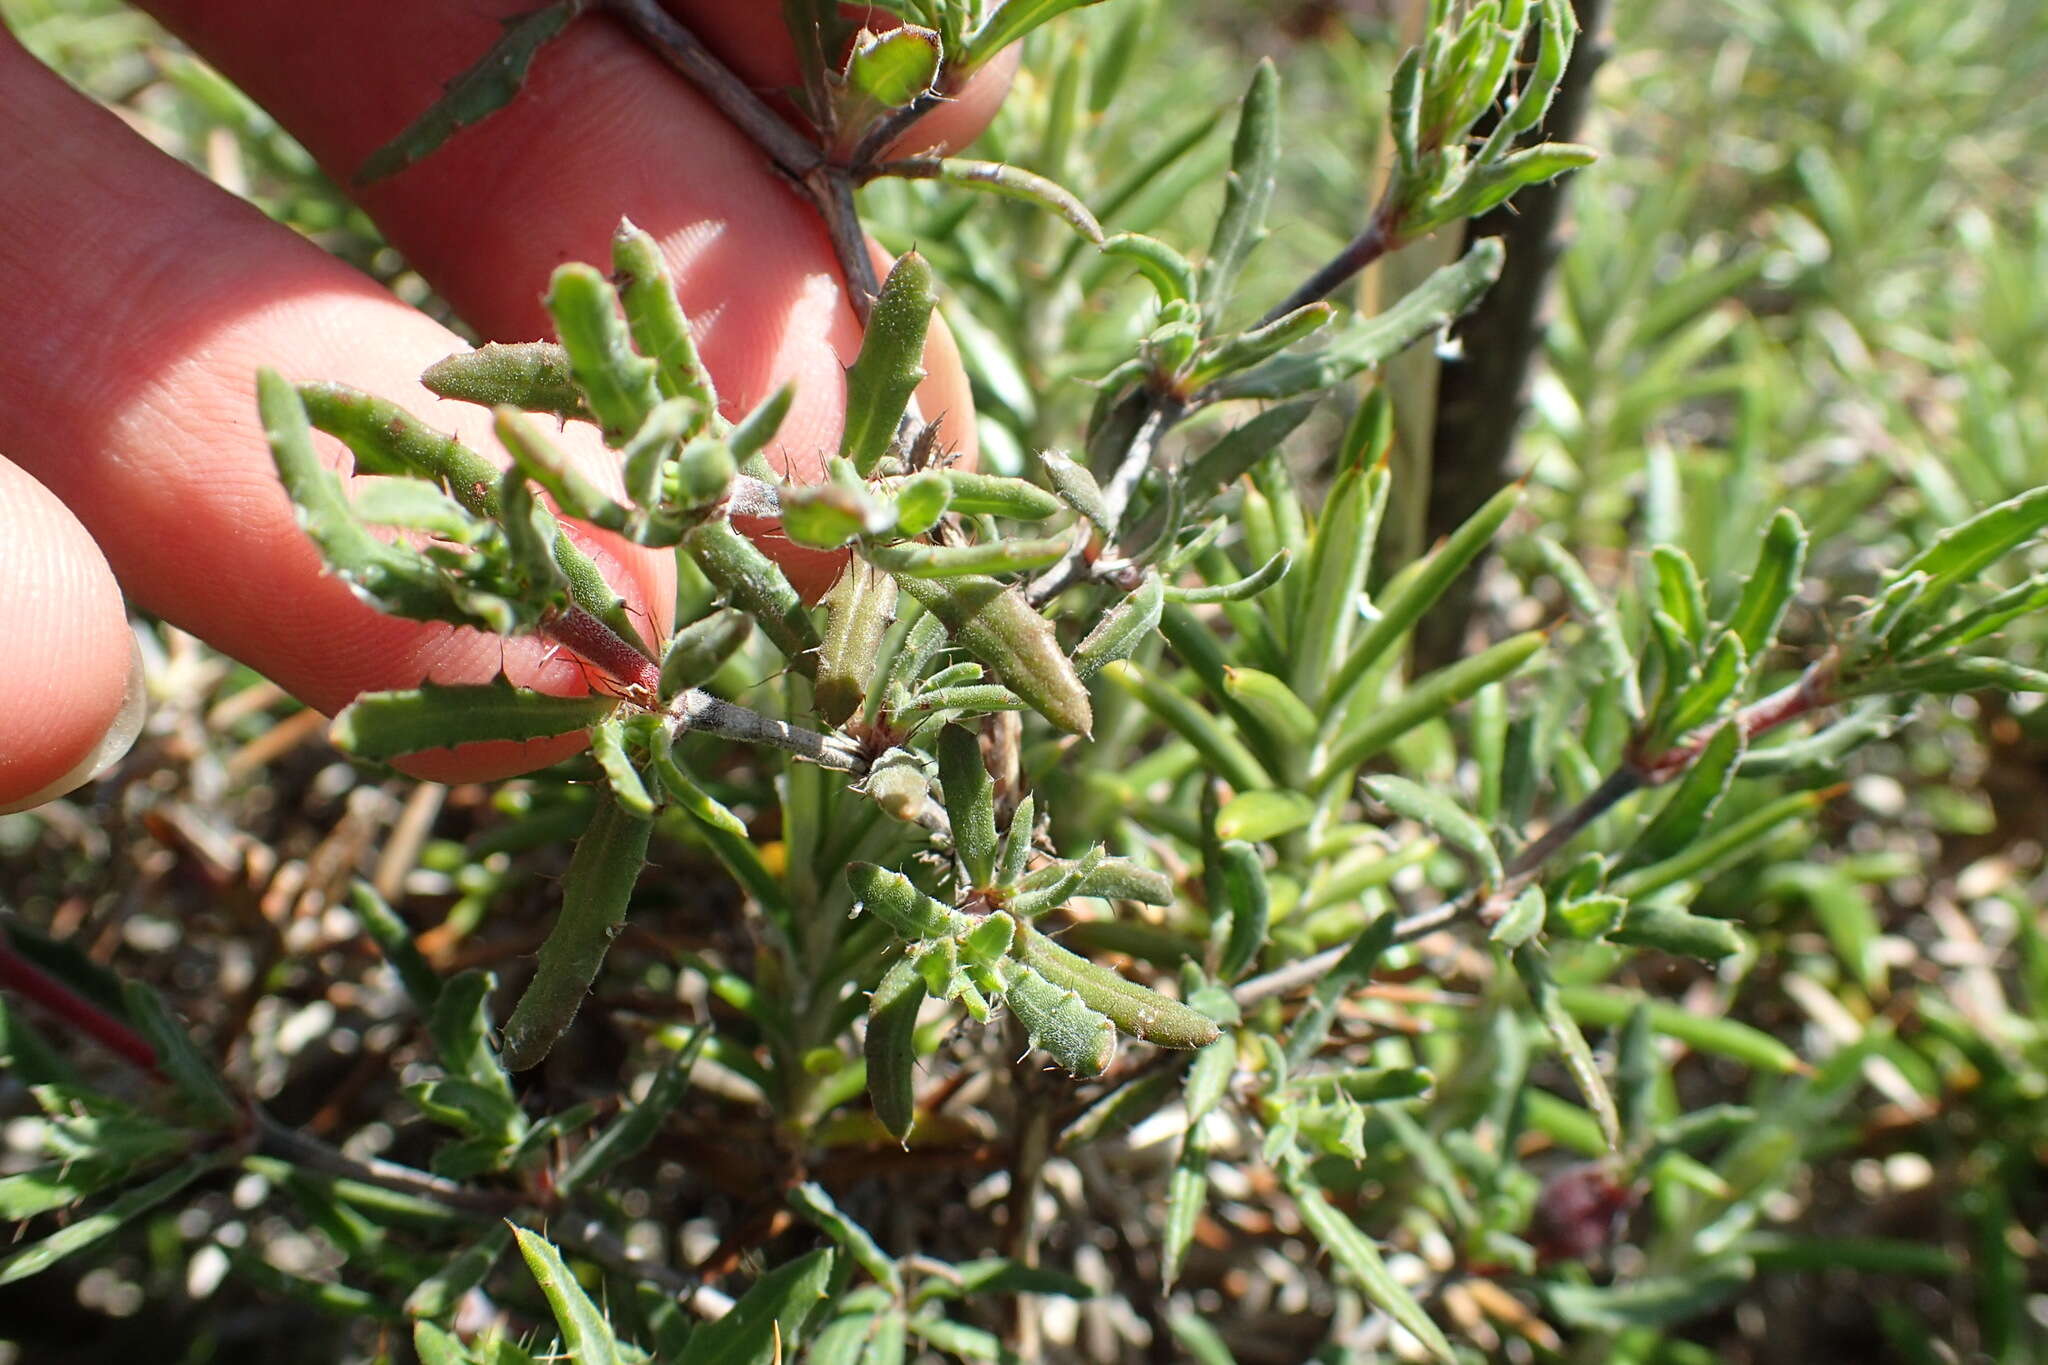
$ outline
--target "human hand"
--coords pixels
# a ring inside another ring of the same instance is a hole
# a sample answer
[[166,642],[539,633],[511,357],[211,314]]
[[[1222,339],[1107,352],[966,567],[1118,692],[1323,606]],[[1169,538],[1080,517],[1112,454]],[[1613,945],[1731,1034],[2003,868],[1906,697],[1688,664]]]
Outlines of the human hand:
[[[132,741],[141,681],[121,595],[260,671],[329,714],[363,691],[508,674],[516,684],[567,694],[585,689],[582,670],[535,639],[507,639],[382,616],[326,573],[277,482],[254,407],[253,373],[266,363],[293,379],[334,379],[392,400],[491,453],[488,413],[429,395],[418,374],[464,343],[375,284],[159,152],[0,35],[0,337],[0,641],[0,811],[48,800],[92,777]],[[528,340],[550,331],[539,295],[561,261],[604,258],[612,228],[626,215],[660,240],[728,416],[737,417],[789,379],[797,398],[770,459],[797,477],[815,477],[841,426],[843,375],[860,335],[814,209],[700,95],[609,21],[585,19],[539,56],[522,96],[430,157],[357,196],[388,238],[485,339]],[[341,181],[435,98],[531,0],[360,0],[348,5],[278,5],[265,0],[149,0],[146,7],[264,106]],[[716,0],[668,0],[668,6],[758,91],[796,85],[796,65],[776,7]],[[579,526],[573,531],[631,606],[666,631],[673,602],[673,558]],[[584,742],[580,736],[472,745],[408,760],[408,771],[437,780],[490,780],[554,762]],[[944,328],[935,327],[920,402],[959,439],[972,439],[968,385]],[[992,70],[910,132],[905,147],[965,143],[993,111],[1006,77]],[[809,596],[831,566],[778,540],[769,546]],[[590,432],[572,426],[560,444],[590,471],[615,463]],[[321,440],[335,467],[347,467],[340,445]]]

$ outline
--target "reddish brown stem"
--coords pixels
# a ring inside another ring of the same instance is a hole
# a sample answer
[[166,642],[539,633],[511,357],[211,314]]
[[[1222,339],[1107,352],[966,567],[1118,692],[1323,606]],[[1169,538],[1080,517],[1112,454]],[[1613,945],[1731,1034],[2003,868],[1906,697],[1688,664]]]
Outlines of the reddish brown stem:
[[44,971],[0,938],[0,987],[14,991],[143,1071],[156,1074],[159,1060],[153,1047],[134,1029]]
[[659,692],[660,667],[609,628],[605,623],[581,607],[572,604],[545,622],[541,628],[549,638],[564,646],[620,684],[645,689],[650,696]]

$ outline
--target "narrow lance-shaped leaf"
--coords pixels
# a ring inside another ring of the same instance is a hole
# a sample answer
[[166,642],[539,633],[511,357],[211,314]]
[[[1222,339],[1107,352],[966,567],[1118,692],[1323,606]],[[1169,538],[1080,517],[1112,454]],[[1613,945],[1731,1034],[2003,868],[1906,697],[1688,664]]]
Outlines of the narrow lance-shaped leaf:
[[1075,1076],[1097,1076],[1106,1070],[1116,1051],[1116,1030],[1110,1018],[1090,1007],[1074,989],[1051,982],[1027,965],[1006,959],[1001,968],[1004,978],[1004,998],[1029,1035],[1032,1045],[1044,1051],[1054,1062]]
[[868,1086],[877,1119],[898,1142],[906,1142],[916,1119],[914,1034],[919,1011],[927,997],[927,986],[908,956],[894,962],[871,998],[864,1042]]
[[221,1165],[223,1158],[215,1153],[193,1158],[122,1194],[91,1215],[77,1219],[50,1236],[21,1248],[0,1262],[0,1286],[12,1284],[37,1274],[114,1233],[172,1197],[201,1176]]
[[846,410],[840,452],[863,478],[870,474],[890,448],[913,393],[926,374],[922,364],[926,333],[935,300],[933,272],[923,258],[913,251],[900,258],[890,272],[873,307],[858,356],[847,372]]
[[1921,572],[1929,576],[1928,596],[1937,596],[1955,584],[1969,580],[2048,526],[2048,487],[2036,488],[1988,509],[1940,535],[1932,544],[1894,571],[1894,578]]
[[1194,300],[1198,287],[1196,267],[1184,255],[1155,238],[1137,233],[1120,233],[1107,237],[1100,245],[1104,256],[1129,262],[1152,284],[1162,306],[1187,303]]
[[689,399],[706,416],[717,412],[717,396],[711,377],[700,360],[690,326],[677,299],[675,286],[658,242],[628,220],[622,220],[613,238],[613,261],[622,307],[638,350],[654,362],[656,380],[664,397]]
[[1264,235],[1264,222],[1274,189],[1280,153],[1280,83],[1276,67],[1269,57],[1258,64],[1240,106],[1223,209],[1212,236],[1200,291],[1212,326],[1233,292],[1236,276],[1248,254]]
[[1277,399],[1330,388],[1380,363],[1457,318],[1476,303],[1499,274],[1505,254],[1497,238],[1486,238],[1473,245],[1459,261],[1441,268],[1388,309],[1370,319],[1353,322],[1326,349],[1301,355],[1282,355],[1214,385],[1207,393],[1212,399],[1255,398]]
[[1217,718],[1131,661],[1126,660],[1107,666],[1102,673],[1195,747],[1220,775],[1241,791],[1272,787],[1272,780],[1254,755]]
[[1610,1150],[1619,1150],[1622,1139],[1620,1116],[1607,1084],[1577,1023],[1560,996],[1542,948],[1532,942],[1515,950],[1511,960],[1529,993],[1532,1006],[1557,1047],[1561,1059],[1600,1123],[1601,1132]]
[[579,1365],[624,1365],[619,1343],[603,1314],[589,1298],[552,1245],[541,1236],[514,1225],[513,1234],[529,1270],[546,1299],[558,1326],[564,1350]]
[[1548,537],[1538,537],[1532,542],[1546,569],[1560,582],[1577,613],[1583,618],[1598,649],[1604,676],[1620,681],[1622,710],[1631,721],[1640,722],[1646,709],[1638,678],[1637,658],[1628,643],[1614,606],[1600,593],[1576,558],[1564,547]]
[[795,1356],[804,1325],[827,1295],[836,1259],[834,1250],[820,1248],[762,1275],[725,1316],[696,1328],[676,1365],[767,1365],[776,1357],[778,1341],[785,1359]]
[[1062,505],[1059,498],[1025,479],[953,470],[936,471],[949,485],[951,510],[970,515],[990,515],[1025,521],[1043,520],[1056,514]]
[[1219,902],[1210,904],[1211,914],[1219,919],[1227,917],[1216,967],[1218,979],[1232,981],[1255,965],[1268,937],[1271,914],[1270,892],[1259,852],[1249,843],[1225,838],[1216,851],[1217,875],[1210,883]]
[[575,732],[599,723],[617,709],[617,700],[601,695],[561,697],[518,688],[502,677],[481,685],[444,685],[427,683],[416,689],[363,694],[337,715],[330,732],[334,744],[353,755],[377,761],[467,743],[497,740],[524,741]]
[[545,302],[570,361],[573,377],[610,443],[617,445],[639,430],[662,396],[656,381],[656,364],[633,349],[630,333],[618,311],[618,295],[609,281],[595,268],[577,261],[556,268]]
[[1489,546],[1521,502],[1521,488],[1517,485],[1499,491],[1471,516],[1395,588],[1390,588],[1376,604],[1379,614],[1349,652],[1324,691],[1325,715],[1333,718],[1341,713],[1341,706],[1375,663],[1438,601],[1454,580]]
[[350,905],[387,962],[395,971],[407,994],[418,1008],[428,1011],[439,996],[442,981],[417,946],[410,929],[371,884],[359,879],[351,885]]
[[190,1112],[205,1122],[218,1125],[233,1123],[242,1111],[211,1062],[207,1060],[155,990],[139,981],[123,980],[123,1000],[129,1020],[155,1050],[158,1070],[170,1080]]
[[581,1148],[556,1183],[566,1199],[578,1186],[615,1168],[647,1146],[689,1089],[691,1069],[714,1034],[709,1026],[696,1028],[685,1045],[670,1054],[656,1073],[644,1096],[611,1121],[594,1139]]
[[1169,1288],[1175,1283],[1207,1203],[1209,1147],[1199,1120],[1191,1123],[1183,1136],[1181,1150],[1169,1178],[1166,1215],[1161,1234],[1161,1279]]
[[1047,177],[1007,164],[951,157],[915,157],[886,163],[876,168],[876,173],[904,179],[933,180],[963,188],[977,189],[1031,204],[1054,214],[1087,241],[1100,246],[1104,240],[1103,229],[1093,213],[1073,192]]
[[1298,1069],[1320,1051],[1341,1002],[1351,991],[1366,983],[1393,942],[1397,916],[1383,912],[1364,928],[1342,956],[1335,968],[1317,983],[1310,1002],[1297,1016],[1289,1033],[1284,1055],[1287,1068]]
[[810,676],[816,669],[815,649],[821,644],[807,609],[782,570],[749,539],[722,517],[713,517],[689,533],[682,545],[706,576],[729,595],[733,605],[747,612],[789,661],[789,666]]
[[372,153],[357,170],[353,181],[359,186],[387,177],[429,155],[462,128],[475,123],[509,104],[523,86],[535,55],[589,6],[591,0],[560,0],[556,3],[505,20],[504,32],[480,60],[450,83],[443,95],[392,141]]
[[592,757],[598,762],[613,797],[626,810],[635,816],[651,818],[655,810],[654,800],[625,745],[625,727],[619,720],[613,719],[593,727],[590,733]]
[[1381,751],[1417,725],[1440,716],[1484,686],[1512,675],[1537,654],[1546,643],[1546,635],[1538,630],[1513,637],[1458,663],[1436,671],[1411,684],[1395,701],[1372,713],[1364,722],[1338,735],[1315,784],[1320,788]]
[[1094,720],[1087,692],[1061,648],[1050,622],[1033,610],[1018,591],[992,578],[968,576],[938,580],[911,577],[898,580],[902,589],[941,622],[957,643],[1001,676],[1002,682],[1062,731],[1078,734],[1090,733]]
[[1695,914],[1676,906],[1640,900],[1628,906],[1619,924],[1606,934],[1608,941],[1625,945],[1651,948],[1667,953],[1713,961],[1738,954],[1748,946],[1741,932],[1728,921]]
[[1455,1365],[1457,1357],[1445,1335],[1410,1291],[1393,1276],[1372,1240],[1347,1217],[1332,1206],[1306,1173],[1290,1163],[1286,1169],[1286,1186],[1311,1234],[1358,1282],[1367,1299],[1417,1339],[1437,1359],[1448,1365]]
[[1716,730],[1663,807],[1630,847],[1621,864],[1624,870],[1673,856],[1694,842],[1731,784],[1745,747],[1741,724],[1731,719]]
[[790,1193],[791,1205],[830,1236],[880,1285],[894,1297],[901,1297],[904,1288],[901,1273],[893,1259],[886,1255],[867,1230],[841,1210],[822,1186],[807,1180]]
[[1358,618],[1358,604],[1391,482],[1385,466],[1368,469],[1347,469],[1333,486],[1316,525],[1311,552],[1299,588],[1299,619],[1293,635],[1294,667],[1291,674],[1295,691],[1309,697],[1318,694],[1334,660],[1345,655],[1354,623]]
[[1167,1047],[1192,1048],[1205,1046],[1219,1035],[1214,1021],[1190,1007],[1130,981],[1114,971],[1071,952],[1027,924],[1020,927],[1014,952],[1017,959],[1060,987],[1076,992],[1090,1008],[1110,1017],[1121,1029],[1143,1040]]
[[842,725],[861,710],[868,686],[875,681],[876,661],[883,635],[894,618],[897,596],[896,580],[860,559],[851,560],[826,595],[827,622],[819,655],[814,690],[815,703],[821,715],[834,726]]
[[997,854],[994,786],[981,754],[979,738],[962,726],[948,725],[941,730],[938,743],[939,771],[956,851],[967,871],[971,886],[990,886]]
[[540,950],[534,976],[506,1024],[503,1048],[504,1064],[511,1070],[524,1070],[540,1062],[572,1020],[603,961],[646,858],[653,820],[628,811],[605,789],[591,823],[578,842],[562,884],[562,906],[554,926]]
[[1221,838],[1252,843],[1267,842],[1304,827],[1315,817],[1315,802],[1303,793],[1280,789],[1260,789],[1239,793],[1223,806],[1216,818],[1216,831]]
[[1485,827],[1448,795],[1398,775],[1383,775],[1366,778],[1364,784],[1369,794],[1401,816],[1415,821],[1447,843],[1468,855],[1477,864],[1487,884],[1496,884],[1504,877],[1501,859]]
[[870,561],[900,578],[959,578],[977,575],[1019,573],[1048,567],[1064,558],[1071,546],[1066,538],[1030,538],[1016,537],[970,545],[939,546],[922,544],[864,545],[859,552]]
[[1764,534],[1755,567],[1745,583],[1727,627],[1741,641],[1748,659],[1755,661],[1775,640],[1780,622],[1797,589],[1805,561],[1808,537],[1797,516],[1788,509],[1779,511]]
[[962,74],[976,70],[1001,50],[1050,20],[1071,10],[1098,3],[1102,0],[1004,0],[972,35],[959,61]]
[[595,421],[572,377],[568,355],[558,342],[535,341],[519,343],[487,343],[471,351],[457,352],[429,366],[421,375],[421,384],[436,395],[493,408],[505,404],[524,411],[546,413],[568,420]]
[[1292,553],[1286,547],[1275,550],[1257,570],[1237,580],[1193,588],[1170,586],[1166,588],[1166,596],[1171,600],[1192,605],[1247,601],[1259,595],[1286,577],[1293,561]]
[[663,656],[658,697],[664,705],[682,693],[708,682],[745,643],[752,631],[753,623],[745,613],[733,608],[721,608],[677,631]]
[[1084,681],[1091,678],[1107,664],[1130,657],[1159,626],[1165,601],[1164,584],[1157,574],[1148,574],[1137,589],[1106,613],[1075,649],[1072,660],[1077,675]]

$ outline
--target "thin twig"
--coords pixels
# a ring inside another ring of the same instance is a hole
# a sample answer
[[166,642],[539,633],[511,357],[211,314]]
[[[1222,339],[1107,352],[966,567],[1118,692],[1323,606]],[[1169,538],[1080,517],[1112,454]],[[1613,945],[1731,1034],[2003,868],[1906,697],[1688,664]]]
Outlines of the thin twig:
[[[1106,537],[1099,558],[1113,560],[1113,540],[1121,528],[1125,512],[1165,433],[1187,413],[1187,401],[1167,394],[1151,394],[1135,432],[1102,496],[1110,525],[1096,528]],[[1076,536],[1073,548],[1056,564],[1026,588],[1027,601],[1039,606],[1053,599],[1083,576],[1088,563],[1086,552],[1088,538]]]
[[1391,215],[1383,203],[1374,213],[1366,228],[1328,262],[1260,320],[1258,326],[1264,327],[1310,304],[1323,299],[1401,244],[1397,233],[1392,230]]
[[798,727],[692,688],[673,701],[667,714],[676,735],[690,730],[748,743],[778,747],[825,768],[856,774],[864,773],[869,764],[857,746],[845,738]]
[[845,168],[823,165],[812,172],[804,181],[824,221],[846,284],[849,300],[861,324],[865,328],[880,288],[854,198],[854,179]]
[[731,122],[760,147],[783,173],[800,182],[825,161],[822,149],[784,120],[690,31],[653,0],[604,0],[604,8],[622,21],[671,66],[698,88]]

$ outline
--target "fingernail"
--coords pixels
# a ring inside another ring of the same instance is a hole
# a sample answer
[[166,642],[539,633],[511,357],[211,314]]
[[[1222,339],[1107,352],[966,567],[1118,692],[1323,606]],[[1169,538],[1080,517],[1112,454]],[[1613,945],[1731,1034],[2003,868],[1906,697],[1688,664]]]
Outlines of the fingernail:
[[120,706],[110,726],[95,745],[68,771],[44,787],[11,804],[0,806],[0,816],[29,810],[59,798],[104,774],[126,755],[141,732],[147,713],[147,691],[144,664],[138,641],[131,635],[131,657]]

